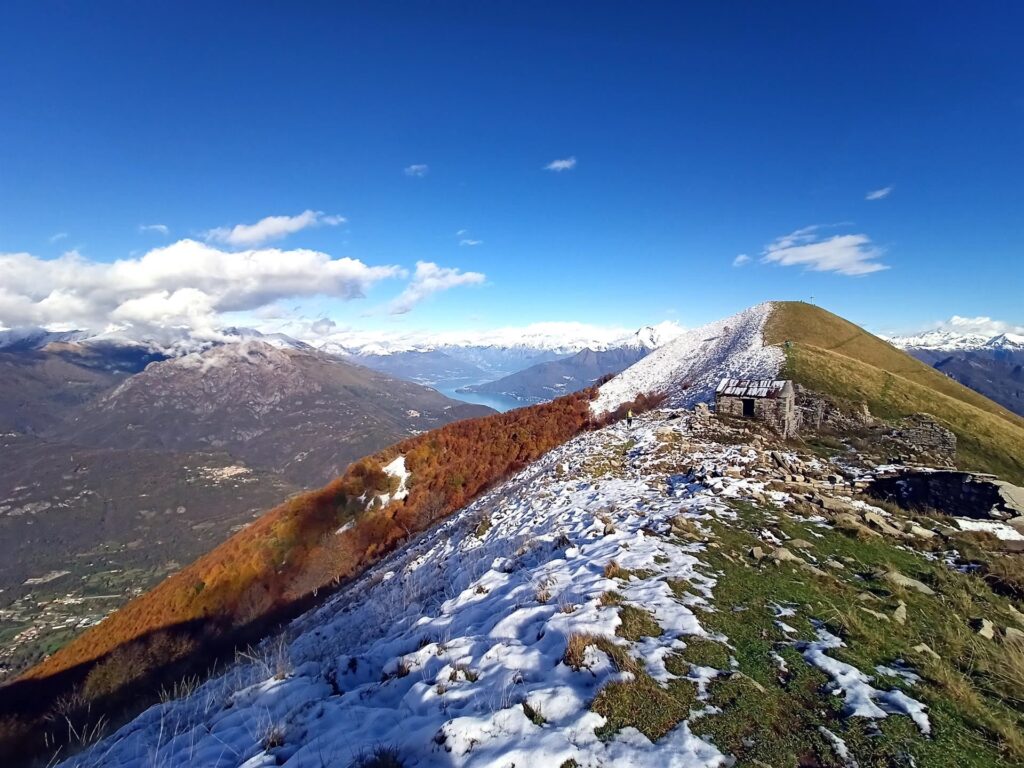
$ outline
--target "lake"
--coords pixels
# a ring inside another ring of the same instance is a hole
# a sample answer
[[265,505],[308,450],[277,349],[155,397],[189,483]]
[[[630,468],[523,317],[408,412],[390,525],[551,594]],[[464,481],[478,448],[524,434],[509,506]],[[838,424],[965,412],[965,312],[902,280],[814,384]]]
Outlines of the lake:
[[466,386],[465,382],[456,385],[448,386],[439,383],[432,386],[439,392],[447,397],[465,402],[487,406],[496,410],[502,412],[525,406],[529,404],[507,396],[484,393],[456,392],[457,387]]

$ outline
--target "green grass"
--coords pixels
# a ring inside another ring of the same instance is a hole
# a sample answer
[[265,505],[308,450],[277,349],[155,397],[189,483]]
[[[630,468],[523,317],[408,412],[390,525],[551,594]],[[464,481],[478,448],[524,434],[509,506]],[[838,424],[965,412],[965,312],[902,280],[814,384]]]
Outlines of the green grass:
[[820,308],[797,302],[778,302],[765,328],[765,344],[793,343],[786,350],[785,368],[781,374],[815,391],[851,402],[866,402],[874,415],[892,421],[915,413],[927,413],[956,434],[958,441],[958,464],[964,468],[992,472],[1014,483],[1024,483],[1024,419],[960,384],[860,328]]
[[[756,760],[772,765],[794,765],[812,755],[821,765],[842,765],[817,728],[826,727],[844,739],[861,766],[910,765],[908,755],[920,766],[976,766],[1022,764],[1024,757],[1019,689],[1024,681],[1009,671],[1023,662],[1008,647],[978,638],[968,627],[969,617],[984,614],[1003,627],[1011,621],[1007,600],[993,593],[981,578],[966,576],[884,539],[857,540],[836,531],[812,528],[793,519],[778,522],[787,535],[812,540],[816,558],[848,558],[837,578],[820,578],[791,565],[755,564],[739,555],[757,541],[751,532],[768,523],[761,510],[738,504],[741,525],[711,523],[721,547],[707,550],[705,559],[719,578],[714,592],[717,610],[697,612],[703,627],[727,635],[741,670],[764,689],[740,678],[721,678],[711,687],[712,702],[723,710],[690,723],[695,733],[709,735],[721,749],[728,750],[745,762]],[[907,717],[891,716],[880,723],[881,734],[871,737],[865,720],[839,717],[841,700],[823,694],[824,675],[807,665],[775,623],[774,604],[793,606],[797,614],[783,619],[805,639],[813,637],[812,618],[821,620],[847,644],[829,654],[874,675],[874,667],[902,657],[915,666],[924,679],[912,688],[898,679],[876,678],[876,688],[900,688],[928,705],[934,736],[924,739]],[[880,578],[882,570],[893,568],[930,584],[938,592],[935,597],[897,590]],[[861,605],[890,616],[900,600],[907,604],[908,620],[905,625],[879,620],[861,610]],[[911,650],[924,641],[941,656],[937,662]],[[784,657],[791,674],[782,680],[773,652]],[[877,597],[866,604],[858,597],[866,592]]]
[[616,634],[628,640],[635,642],[644,637],[659,637],[663,631],[649,611],[630,605],[623,605],[618,612],[621,623],[616,630]]

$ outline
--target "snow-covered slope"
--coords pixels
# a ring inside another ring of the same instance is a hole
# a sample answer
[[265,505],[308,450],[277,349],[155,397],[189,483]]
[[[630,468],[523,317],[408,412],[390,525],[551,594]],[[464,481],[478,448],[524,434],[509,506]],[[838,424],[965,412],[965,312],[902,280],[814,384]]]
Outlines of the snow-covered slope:
[[766,347],[763,342],[763,328],[772,311],[772,304],[766,301],[730,317],[682,333],[602,386],[591,408],[598,415],[606,413],[642,394],[662,393],[667,396],[667,405],[675,407],[688,406],[711,397],[715,386],[721,378],[775,378],[785,357],[777,347]]
[[[748,447],[707,442],[686,449],[693,477],[665,475],[663,448],[691,435],[692,418],[664,421],[664,414],[642,417],[630,432],[621,423],[574,439],[401,550],[252,654],[184,699],[156,705],[110,737],[64,763],[67,768],[182,766],[318,768],[357,765],[359,756],[382,745],[395,750],[405,768],[544,766],[640,767],[716,768],[733,764],[685,716],[654,743],[631,725],[599,738],[605,717],[594,710],[594,699],[608,683],[628,681],[643,671],[660,684],[683,679],[693,686],[696,702],[706,702],[709,682],[733,671],[693,664],[683,678],[669,671],[670,657],[698,638],[730,639],[706,630],[693,610],[715,610],[716,576],[707,573],[705,542],[684,542],[667,535],[679,519],[701,531],[712,521],[728,525],[737,518],[728,502],[755,496],[783,506],[790,496],[766,489],[766,477],[752,470],[760,456]],[[930,726],[924,707],[908,695],[873,687],[873,678],[828,654],[844,643],[822,629],[816,637],[791,644],[834,680],[832,696],[843,696],[851,715],[872,718],[907,713],[925,734]],[[618,635],[623,615],[617,602],[649,611],[660,631],[634,641]],[[623,470],[597,478],[587,467],[612,458]],[[587,639],[574,664],[566,649],[573,635]],[[620,578],[605,568],[613,562],[631,575]],[[628,437],[635,443],[626,457],[620,448]]]

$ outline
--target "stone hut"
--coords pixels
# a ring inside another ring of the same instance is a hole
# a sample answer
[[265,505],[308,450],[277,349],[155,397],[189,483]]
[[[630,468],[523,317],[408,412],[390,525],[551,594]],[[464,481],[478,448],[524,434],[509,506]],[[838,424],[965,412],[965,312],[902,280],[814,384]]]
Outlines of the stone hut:
[[764,422],[777,433],[786,438],[795,436],[798,429],[798,419],[795,404],[795,390],[792,382],[787,380],[760,380],[722,379],[716,390],[716,413],[739,418],[750,418]]

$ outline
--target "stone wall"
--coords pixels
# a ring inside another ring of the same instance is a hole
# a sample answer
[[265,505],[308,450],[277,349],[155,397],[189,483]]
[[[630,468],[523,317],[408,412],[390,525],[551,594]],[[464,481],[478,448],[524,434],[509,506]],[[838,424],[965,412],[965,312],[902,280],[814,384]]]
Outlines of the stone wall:
[[986,519],[994,517],[1005,517],[1016,513],[1006,503],[1000,492],[999,486],[986,477],[967,472],[953,471],[940,471],[926,472],[910,470],[894,476],[875,478],[866,490],[869,495],[898,504],[902,507],[912,509],[935,509],[949,515]]
[[839,403],[827,396],[797,385],[796,390],[796,409],[800,416],[801,426],[812,431],[828,431],[842,433],[876,426],[879,422],[871,414],[866,403]]
[[926,414],[916,414],[903,419],[893,432],[894,436],[923,452],[934,453],[950,457],[956,454],[957,439],[955,434],[939,424],[932,418]]
[[716,413],[736,418],[743,418],[743,399],[753,399],[754,409],[753,419],[765,423],[774,431],[784,437],[792,437],[796,435],[798,428],[793,398],[783,396],[772,398],[748,398],[720,395],[716,401]]

